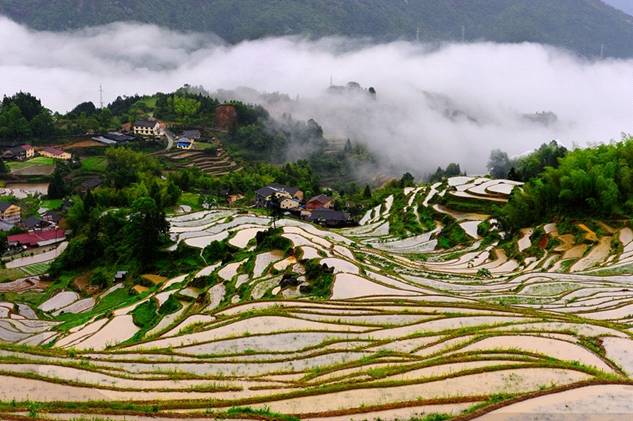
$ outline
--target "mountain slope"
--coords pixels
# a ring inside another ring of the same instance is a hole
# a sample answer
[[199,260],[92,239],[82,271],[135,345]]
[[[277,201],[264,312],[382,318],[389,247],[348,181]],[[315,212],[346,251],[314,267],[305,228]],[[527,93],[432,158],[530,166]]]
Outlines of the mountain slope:
[[633,1],[629,0],[603,0],[603,1],[611,6],[620,10],[632,16],[633,16]]
[[192,0],[183,3],[177,0],[103,0],[98,2],[79,0],[0,0],[0,13],[38,29],[61,30],[108,23],[121,20],[133,20],[157,24],[180,30],[211,31],[232,42],[272,35],[292,34],[370,36],[382,40],[403,38],[414,39],[418,29],[423,40],[458,40],[462,38],[462,29],[466,40],[487,40],[507,42],[542,42],[565,47],[587,55],[599,54],[601,44],[605,44],[605,52],[612,56],[633,56],[633,17],[608,6],[600,0],[468,0],[395,0],[387,2],[380,0]]

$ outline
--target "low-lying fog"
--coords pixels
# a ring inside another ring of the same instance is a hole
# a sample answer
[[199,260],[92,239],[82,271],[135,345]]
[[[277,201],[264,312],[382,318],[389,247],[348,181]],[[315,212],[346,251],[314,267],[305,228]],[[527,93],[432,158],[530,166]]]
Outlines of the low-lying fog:
[[[66,33],[36,32],[0,16],[0,94],[10,95],[20,90],[28,91],[41,98],[44,104],[55,111],[67,111],[83,101],[99,102],[99,84],[103,85],[105,103],[120,95],[147,94],[172,91],[187,83],[214,91],[248,87],[264,93],[279,92],[291,98],[271,102],[271,96],[259,96],[251,90],[238,90],[245,100],[263,102],[274,115],[286,112],[299,119],[314,118],[322,125],[327,136],[367,143],[375,153],[420,173],[430,172],[439,165],[457,161],[470,172],[482,171],[491,148],[501,148],[512,154],[522,153],[546,141],[557,139],[568,146],[620,139],[622,132],[633,132],[633,61],[611,60],[595,61],[579,58],[568,52],[537,44],[506,44],[480,43],[433,46],[401,42],[374,45],[370,41],[331,38],[314,41],[297,38],[272,38],[227,45],[213,35],[170,31],[152,25],[121,23]],[[374,87],[377,92],[375,99],[361,90],[347,90],[341,94],[327,94],[331,78],[336,86],[355,80],[364,88]]]

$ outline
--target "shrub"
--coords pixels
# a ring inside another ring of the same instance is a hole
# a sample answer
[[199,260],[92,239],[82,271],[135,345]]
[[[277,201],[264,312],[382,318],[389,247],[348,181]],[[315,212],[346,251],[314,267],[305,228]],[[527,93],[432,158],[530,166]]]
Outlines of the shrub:
[[93,285],[103,289],[109,286],[112,280],[112,276],[110,272],[104,268],[100,267],[95,269],[92,274],[90,278],[90,283]]
[[148,329],[154,326],[158,321],[159,317],[157,312],[158,310],[157,302],[153,299],[151,299],[139,305],[134,309],[132,313],[133,319],[134,324],[143,329]]
[[267,230],[258,232],[256,236],[256,242],[257,244],[256,251],[280,250],[287,254],[289,251],[293,249],[293,245],[290,240],[282,236],[283,232],[282,228],[271,228]]
[[232,260],[233,255],[238,249],[232,246],[225,241],[214,241],[206,247],[203,251],[203,255],[205,259],[208,263],[212,263],[220,261],[225,262]]
[[159,315],[165,315],[172,314],[176,312],[182,308],[182,304],[176,299],[175,295],[171,295],[160,307],[158,311]]

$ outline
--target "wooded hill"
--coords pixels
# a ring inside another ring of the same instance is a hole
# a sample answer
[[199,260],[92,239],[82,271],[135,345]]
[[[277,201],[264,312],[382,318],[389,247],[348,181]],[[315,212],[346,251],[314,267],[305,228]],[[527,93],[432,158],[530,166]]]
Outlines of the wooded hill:
[[409,0],[403,1],[359,0],[190,0],[184,3],[178,0],[105,0],[88,2],[80,0],[0,0],[0,13],[36,29],[61,30],[90,26],[125,20],[153,23],[175,29],[214,32],[231,43],[271,35],[306,34],[313,36],[335,35],[368,36],[380,40],[415,39],[419,27],[419,38],[424,41],[461,40],[463,28],[465,40],[487,40],[503,42],[539,42],[565,47],[588,56],[598,56],[603,43],[605,55],[620,57],[633,57],[633,18],[599,0],[443,0]]

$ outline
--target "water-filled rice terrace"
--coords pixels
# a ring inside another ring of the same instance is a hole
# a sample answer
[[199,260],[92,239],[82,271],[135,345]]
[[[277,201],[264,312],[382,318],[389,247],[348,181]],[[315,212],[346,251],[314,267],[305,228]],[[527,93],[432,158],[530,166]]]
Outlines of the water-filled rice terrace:
[[[594,222],[526,227],[508,244],[501,245],[505,233],[489,234],[498,228],[485,212],[486,206],[506,200],[516,183],[458,176],[443,183],[404,189],[402,206],[391,195],[364,216],[359,227],[330,230],[287,218],[275,222],[294,247],[287,254],[277,250],[255,251],[255,236],[271,226],[270,218],[231,210],[211,210],[170,217],[173,242],[203,250],[215,241],[225,241],[240,251],[234,257],[170,279],[147,275],[141,294],[112,309],[105,305],[124,289],[120,283],[92,298],[69,290],[58,292],[36,308],[0,302],[0,418],[15,419],[36,415],[44,419],[111,419],[115,420],[194,419],[364,420],[457,419],[533,420],[545,412],[555,419],[577,419],[578,414],[633,414],[633,341],[632,230],[624,224]],[[393,211],[419,218],[421,213],[435,215],[435,226],[426,233],[394,236],[389,229]],[[459,225],[470,241],[448,249],[439,247],[446,225]],[[314,261],[331,269],[326,296],[315,297]],[[140,310],[152,312],[153,323],[138,326]]]

